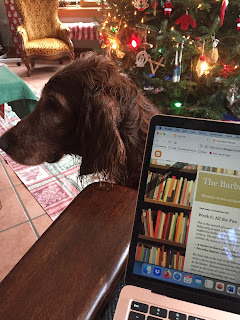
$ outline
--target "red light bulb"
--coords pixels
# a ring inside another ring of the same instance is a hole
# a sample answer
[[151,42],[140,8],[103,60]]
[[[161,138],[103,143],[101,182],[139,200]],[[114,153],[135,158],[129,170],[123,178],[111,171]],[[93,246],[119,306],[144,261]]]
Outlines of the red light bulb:
[[138,47],[137,46],[137,44],[136,40],[132,40],[131,42],[131,46],[134,48]]

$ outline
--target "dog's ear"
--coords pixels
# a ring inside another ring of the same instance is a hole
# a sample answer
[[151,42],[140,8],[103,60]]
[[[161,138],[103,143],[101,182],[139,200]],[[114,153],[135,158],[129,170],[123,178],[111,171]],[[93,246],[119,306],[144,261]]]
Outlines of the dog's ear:
[[63,94],[58,93],[54,93],[54,97],[59,105],[64,108],[64,109],[69,110],[69,106],[67,100],[64,96]]
[[51,85],[47,84],[44,88],[42,92],[42,96],[40,100],[42,100],[43,104],[48,106],[54,109],[62,108],[62,107],[68,111],[70,110],[69,104],[64,93],[59,93],[59,92],[54,90]]
[[101,92],[91,99],[91,106],[92,112],[87,114],[84,126],[89,128],[82,128],[81,132],[88,132],[89,134],[84,138],[85,150],[80,171],[81,174],[91,173],[89,171],[93,170],[93,172],[105,172],[111,181],[118,182],[124,182],[126,175],[126,150],[119,131],[118,126],[120,119],[120,110],[116,100],[103,92]]

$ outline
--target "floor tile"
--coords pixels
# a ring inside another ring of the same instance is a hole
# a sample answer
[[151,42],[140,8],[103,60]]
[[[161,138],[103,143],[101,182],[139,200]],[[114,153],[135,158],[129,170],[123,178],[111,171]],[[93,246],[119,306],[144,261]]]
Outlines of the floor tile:
[[29,222],[23,224],[13,228],[0,233],[0,255],[1,259],[0,268],[0,280],[1,282],[4,278],[11,270],[15,265],[31,247],[37,239],[35,235]]
[[[17,176],[1,156],[0,157],[0,200],[2,207],[0,210],[0,234],[0,282],[15,265],[35,242],[37,237],[27,219],[28,219],[8,179],[6,174],[3,170],[3,166],[7,171],[16,191],[32,221],[39,235],[43,234],[47,228],[51,225],[52,221],[51,219],[27,189],[18,178]],[[23,80],[32,90],[36,89],[41,90],[49,79],[59,70],[69,63],[68,61],[64,60],[61,66],[58,61],[44,61],[38,60],[35,65],[29,78],[27,75],[27,69],[23,62],[20,67],[15,64],[9,64],[8,68]],[[8,187],[8,189],[3,188]]]
[[47,81],[49,80],[50,76],[46,79],[47,78],[43,79],[28,79],[24,82],[28,85],[28,84],[35,88],[37,90],[42,90]]
[[38,233],[39,233],[40,236],[44,233],[53,222],[50,217],[46,214],[42,216],[34,219],[33,218],[32,222],[36,228]]
[[0,165],[0,191],[11,187],[11,184],[9,180],[3,167],[3,162],[1,162]]
[[18,66],[15,64],[9,64],[8,66],[9,70],[10,70],[18,76],[21,77],[27,77],[27,70],[25,66],[24,65]]
[[39,216],[46,213],[45,212],[45,211],[35,199],[30,192],[25,186],[26,185],[20,184],[22,185],[18,185],[15,187],[17,192],[23,203],[31,219]]
[[23,222],[28,220],[19,201],[13,189],[14,188],[10,188],[0,191],[0,200],[1,204],[0,215],[0,231],[6,229]]
[[[8,174],[11,181],[13,185],[18,185],[22,183],[21,181],[16,174],[4,159],[2,162],[2,164],[7,171]],[[1,175],[0,178],[1,180]],[[1,185],[1,181],[0,183]]]

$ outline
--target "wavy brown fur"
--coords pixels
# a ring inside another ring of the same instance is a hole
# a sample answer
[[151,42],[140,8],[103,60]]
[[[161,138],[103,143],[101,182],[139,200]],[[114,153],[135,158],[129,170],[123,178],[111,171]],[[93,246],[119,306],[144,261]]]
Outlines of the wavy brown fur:
[[28,165],[37,165],[45,161],[54,162],[58,160],[65,154],[74,154],[82,156],[82,162],[80,170],[80,175],[105,171],[110,181],[121,183],[126,183],[128,177],[141,166],[147,132],[150,119],[154,114],[158,113],[157,109],[150,103],[131,80],[124,75],[120,73],[114,62],[104,56],[89,52],[81,55],[78,59],[55,74],[44,87],[41,98],[38,103],[36,109],[0,138],[0,146],[17,162]]

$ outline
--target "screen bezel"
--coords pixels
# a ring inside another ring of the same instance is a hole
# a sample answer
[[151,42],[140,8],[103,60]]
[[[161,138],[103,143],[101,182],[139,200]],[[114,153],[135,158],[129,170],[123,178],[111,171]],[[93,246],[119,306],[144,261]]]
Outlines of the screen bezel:
[[188,118],[176,116],[162,115],[157,115],[152,118],[149,126],[149,130],[145,148],[145,153],[142,168],[142,174],[138,192],[138,197],[130,247],[125,280],[127,284],[133,285],[152,290],[154,292],[178,299],[230,312],[240,314],[240,299],[206,291],[182,286],[134,274],[133,271],[133,267],[135,259],[135,250],[138,239],[138,228],[137,226],[141,218],[141,212],[144,202],[144,197],[151,154],[155,128],[157,126],[175,127],[185,129],[198,130],[229,134],[240,135],[240,124],[236,123],[192,118]]

